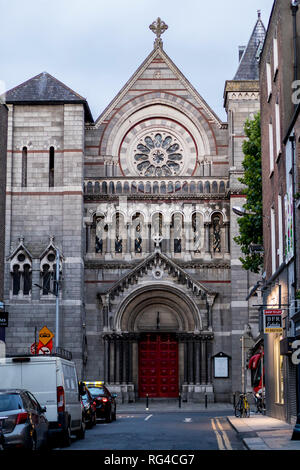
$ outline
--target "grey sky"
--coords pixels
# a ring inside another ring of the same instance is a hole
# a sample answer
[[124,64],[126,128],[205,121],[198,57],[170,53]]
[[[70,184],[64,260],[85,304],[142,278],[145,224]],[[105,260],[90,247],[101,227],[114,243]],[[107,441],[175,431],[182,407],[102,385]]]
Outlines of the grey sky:
[[226,114],[223,108],[223,94],[225,80],[233,78],[238,65],[238,46],[247,44],[257,19],[257,10],[261,9],[262,19],[266,28],[274,0],[251,0],[247,2],[240,0],[55,0],[0,0],[0,15],[1,19],[0,38],[1,52],[0,79],[4,81],[7,90],[42,72],[46,71],[86,98],[95,120],[152,50],[155,37],[148,27],[158,16],[170,26],[162,37],[165,51],[221,119],[226,120]]

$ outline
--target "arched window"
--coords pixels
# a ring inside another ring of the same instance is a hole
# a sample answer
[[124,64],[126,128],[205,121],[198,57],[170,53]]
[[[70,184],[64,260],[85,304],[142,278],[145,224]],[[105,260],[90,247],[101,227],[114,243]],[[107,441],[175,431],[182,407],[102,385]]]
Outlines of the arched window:
[[143,242],[142,237],[142,231],[143,225],[142,221],[141,214],[137,212],[133,217],[132,220],[133,224],[134,236],[134,247],[135,253],[142,253],[142,246]]
[[121,218],[120,213],[116,213],[115,220],[115,253],[122,253],[122,237]]
[[55,153],[53,145],[49,150],[49,187],[54,187],[54,173],[55,157]]
[[104,217],[102,216],[96,219],[96,226],[95,245],[95,252],[98,253],[103,253],[103,249],[104,229]]
[[14,265],[13,267],[13,271],[12,275],[13,279],[13,295],[18,295],[20,291],[20,283],[21,279],[20,266],[18,265]]
[[214,215],[212,219],[213,239],[213,251],[216,252],[221,252],[221,217],[218,215]]
[[30,268],[31,268],[29,264],[25,264],[23,269],[24,269],[23,275],[24,275],[23,294],[25,295],[29,295],[30,293],[32,283],[31,274]]
[[192,221],[193,239],[193,246],[192,250],[196,253],[200,253],[201,249],[203,245],[203,230],[202,215],[199,213],[194,213],[192,217]]
[[50,267],[48,264],[44,264],[42,274],[42,294],[44,295],[48,295],[50,292],[51,287],[50,286],[51,276]]
[[22,150],[22,168],[21,185],[23,187],[27,187],[27,147],[24,146]]
[[171,227],[171,232],[173,240],[173,247],[174,253],[181,253],[182,249],[182,236],[183,222],[183,218],[182,214],[178,213],[174,214],[173,214],[172,218]]

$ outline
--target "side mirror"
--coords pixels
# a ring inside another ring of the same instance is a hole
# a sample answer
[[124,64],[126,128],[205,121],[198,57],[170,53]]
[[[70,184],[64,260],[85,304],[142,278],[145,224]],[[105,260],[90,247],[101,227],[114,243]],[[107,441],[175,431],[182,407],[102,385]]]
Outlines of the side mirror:
[[45,413],[47,410],[46,406],[40,408],[41,413]]

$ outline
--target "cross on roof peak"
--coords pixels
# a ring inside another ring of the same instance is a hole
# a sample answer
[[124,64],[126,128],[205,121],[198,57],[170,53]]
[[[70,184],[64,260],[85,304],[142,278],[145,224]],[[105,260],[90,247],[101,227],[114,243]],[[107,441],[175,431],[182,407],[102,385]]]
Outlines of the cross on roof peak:
[[168,29],[168,25],[158,17],[157,20],[152,23],[149,27],[151,31],[155,34],[156,34],[156,38],[154,44],[154,48],[160,47],[162,48],[163,43],[161,39],[161,35]]

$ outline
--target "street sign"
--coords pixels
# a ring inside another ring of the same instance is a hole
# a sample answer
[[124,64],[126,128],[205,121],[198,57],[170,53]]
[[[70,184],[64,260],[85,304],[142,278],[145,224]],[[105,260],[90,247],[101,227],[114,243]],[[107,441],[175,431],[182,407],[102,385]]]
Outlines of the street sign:
[[45,326],[40,330],[39,335],[39,340],[44,346],[48,344],[54,336],[54,334]]
[[31,354],[36,355],[37,351],[38,344],[37,343],[33,343],[30,347]]
[[6,312],[2,310],[0,310],[0,326],[4,327],[8,327],[8,312]]
[[282,310],[280,309],[266,309],[262,312],[264,312],[264,333],[281,333],[283,332],[282,321]]
[[295,340],[292,344],[292,349],[295,350],[292,355],[292,363],[295,365],[299,365],[300,363],[300,340]]
[[49,348],[46,346],[44,346],[40,348],[38,352],[39,355],[50,355],[50,351],[51,352]]

